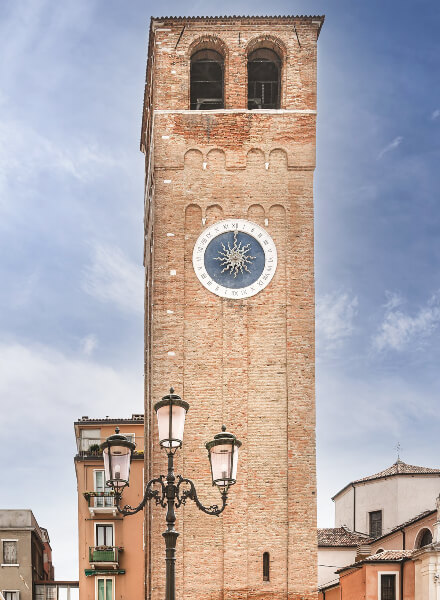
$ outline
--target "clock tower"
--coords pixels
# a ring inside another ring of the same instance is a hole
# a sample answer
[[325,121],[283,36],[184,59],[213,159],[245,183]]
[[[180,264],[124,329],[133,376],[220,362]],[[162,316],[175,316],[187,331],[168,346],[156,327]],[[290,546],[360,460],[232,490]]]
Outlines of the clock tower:
[[[176,471],[195,481],[201,501],[207,505],[219,503],[218,491],[212,487],[205,443],[225,424],[242,442],[236,483],[230,490],[228,507],[218,519],[203,515],[192,502],[178,509],[176,527],[178,531],[176,577],[178,600],[310,600],[317,598],[314,336],[313,176],[315,161],[317,41],[324,17],[291,16],[287,17],[227,17],[153,18],[151,22],[141,144],[146,157],[145,206],[145,479],[166,471],[166,459],[159,451],[153,405],[172,386],[190,406],[186,420],[184,445],[176,455]],[[146,598],[163,600],[165,578],[162,509],[150,506],[145,518]]]

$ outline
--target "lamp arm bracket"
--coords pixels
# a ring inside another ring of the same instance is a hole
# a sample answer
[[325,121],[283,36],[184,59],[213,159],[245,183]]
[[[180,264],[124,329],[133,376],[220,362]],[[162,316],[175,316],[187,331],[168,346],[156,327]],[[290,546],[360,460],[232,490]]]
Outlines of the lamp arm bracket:
[[[206,507],[202,504],[198,498],[194,482],[191,480],[183,477],[179,475],[177,478],[176,491],[176,508],[179,508],[183,504],[185,504],[187,499],[193,500],[199,509],[203,512],[209,515],[218,516],[223,512],[227,504],[227,491],[221,491],[222,502],[222,506],[213,505]],[[182,490],[180,486],[186,486],[182,488]]]
[[[143,499],[138,506],[134,508],[130,505],[120,506],[120,502],[122,497],[121,493],[115,492],[116,507],[118,512],[126,516],[135,514],[144,508],[147,502],[147,501],[154,500],[156,504],[166,508],[166,502],[165,498],[166,494],[166,488],[164,482],[165,476],[161,476],[150,480],[146,486]],[[161,487],[158,489],[154,489],[155,484]]]

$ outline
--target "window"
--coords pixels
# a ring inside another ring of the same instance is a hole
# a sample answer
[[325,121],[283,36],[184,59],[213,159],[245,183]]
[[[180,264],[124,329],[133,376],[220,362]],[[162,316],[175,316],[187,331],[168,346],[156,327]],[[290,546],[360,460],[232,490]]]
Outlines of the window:
[[[94,492],[110,492],[111,488],[105,485],[105,470],[94,470]],[[107,496],[105,497],[95,497],[94,499],[95,507],[109,507],[114,506],[114,496]]]
[[3,548],[3,552],[2,563],[6,565],[10,564],[14,565],[18,564],[17,551],[17,540],[2,540]]
[[101,429],[82,429],[80,434],[81,436],[80,442],[80,446],[79,450],[83,452],[88,452],[91,446],[99,445],[101,442],[100,438],[101,434]]
[[430,530],[428,529],[424,529],[419,535],[419,543],[417,544],[417,548],[421,548],[432,543],[432,534]]
[[270,579],[270,560],[269,562],[270,557],[269,552],[264,552],[263,555],[263,581],[269,581]]
[[113,531],[113,524],[96,524],[96,546],[102,546],[113,547],[113,538],[114,540]]
[[11,591],[3,590],[3,594],[4,600],[19,600],[19,591]]
[[280,109],[280,83],[281,61],[278,55],[272,50],[265,48],[260,48],[250,53],[248,57],[248,109]]
[[218,52],[208,49],[196,51],[191,58],[190,81],[190,108],[194,110],[201,110],[220,109],[224,108],[223,88],[224,64],[223,57]]
[[382,536],[382,511],[374,511],[369,513],[369,533],[372,538],[376,538]]
[[96,590],[97,588],[96,600],[113,600],[113,580],[109,578],[97,578]]
[[380,600],[396,600],[396,574],[380,574]]

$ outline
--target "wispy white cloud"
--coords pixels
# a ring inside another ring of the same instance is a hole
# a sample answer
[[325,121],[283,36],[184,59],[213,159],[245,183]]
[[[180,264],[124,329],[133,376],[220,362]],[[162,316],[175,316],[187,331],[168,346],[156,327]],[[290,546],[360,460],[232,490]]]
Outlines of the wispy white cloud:
[[400,309],[404,301],[399,295],[389,294],[389,298],[385,306],[385,314],[377,332],[373,338],[373,347],[378,351],[391,350],[402,351],[411,344],[426,338],[437,328],[440,322],[440,294],[436,293],[430,299],[425,306],[422,306],[413,316]]
[[84,270],[83,289],[89,294],[101,301],[112,303],[120,309],[127,312],[142,313],[143,309],[143,268],[130,261],[118,247],[96,243],[94,247],[92,261]]
[[82,352],[85,356],[91,356],[98,344],[98,340],[95,334],[90,334],[81,339],[81,340],[80,344]]
[[[8,483],[8,495],[2,494],[2,508],[31,507],[40,523],[49,529],[59,579],[75,578],[75,553],[72,549],[77,538],[77,530],[75,519],[60,519],[54,509],[55,505],[62,506],[66,514],[74,515],[77,508],[75,473],[73,462],[75,451],[75,440],[73,422],[83,415],[97,418],[109,415],[119,418],[143,411],[143,377],[136,371],[119,370],[96,363],[88,358],[72,358],[49,347],[0,343],[0,396],[2,408],[2,438],[4,442],[3,463],[3,474]],[[42,490],[42,486],[46,489],[57,489],[56,500],[39,503],[35,490]],[[28,460],[22,461],[22,453],[27,450]]]
[[[333,526],[334,506],[329,498],[350,481],[379,471],[390,466],[396,459],[395,445],[399,440],[404,442],[403,459],[411,464],[419,464],[429,467],[437,467],[438,444],[431,434],[424,435],[431,422],[433,432],[438,422],[438,392],[436,383],[413,381],[402,373],[380,376],[377,372],[359,376],[358,372],[345,374],[332,368],[322,368],[317,370],[318,446],[318,510],[320,526]],[[428,451],[434,442],[437,451]],[[353,452],[347,452],[347,448],[354,448]],[[335,464],[339,465],[338,469],[333,468]]]
[[382,148],[377,157],[378,160],[382,158],[385,154],[397,148],[401,144],[403,140],[403,136],[398,136],[395,138],[388,144],[383,148]]
[[440,116],[440,109],[436,109],[432,112],[431,117],[431,119],[434,120],[438,119]]
[[333,348],[341,344],[341,342],[352,334],[354,330],[354,320],[357,314],[358,306],[358,300],[356,296],[352,297],[346,292],[325,294],[317,299],[316,312],[316,323],[318,344],[322,350]]
[[[89,141],[75,142],[65,146],[53,140],[24,122],[14,119],[2,118],[0,122],[0,190],[5,192],[9,183],[27,182],[41,173],[59,171],[82,182],[88,181],[95,178],[103,169],[114,168],[122,163],[115,157],[100,149],[96,143]],[[2,196],[4,202],[6,197]]]

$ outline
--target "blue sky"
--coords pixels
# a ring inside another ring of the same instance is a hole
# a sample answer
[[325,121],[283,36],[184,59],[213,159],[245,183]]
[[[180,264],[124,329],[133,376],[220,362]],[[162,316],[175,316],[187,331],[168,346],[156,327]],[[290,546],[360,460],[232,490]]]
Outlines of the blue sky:
[[[58,579],[77,578],[76,503],[73,422],[80,416],[128,415],[142,411],[143,383],[143,277],[142,260],[143,156],[138,150],[149,20],[151,15],[214,15],[206,2],[162,2],[159,9],[149,2],[110,0],[4,0],[0,5],[0,329],[0,390],[3,461],[2,507],[31,508],[51,536]],[[439,374],[440,272],[438,171],[440,162],[439,3],[433,0],[369,1],[344,0],[295,2],[224,0],[221,14],[327,14],[319,42],[318,166],[315,179],[316,211],[317,367],[319,522],[331,527],[334,509],[329,497],[353,479],[381,470],[395,461],[397,441],[402,445],[402,459],[413,464],[439,466]]]

